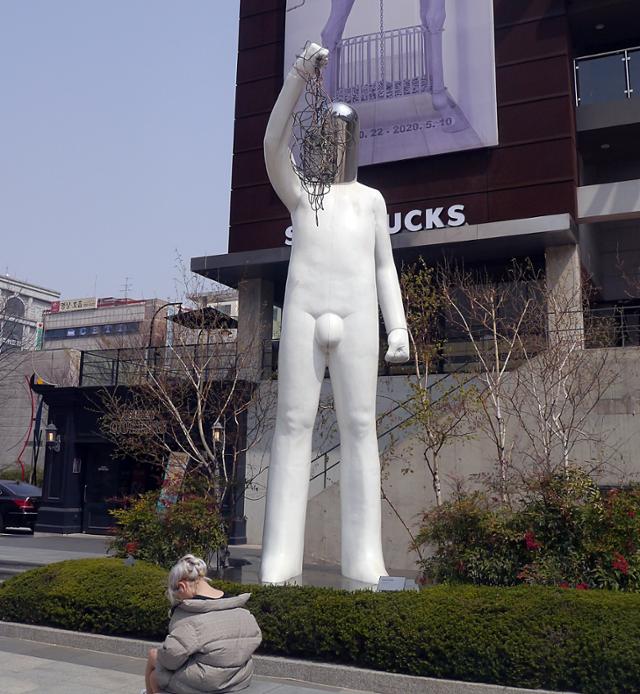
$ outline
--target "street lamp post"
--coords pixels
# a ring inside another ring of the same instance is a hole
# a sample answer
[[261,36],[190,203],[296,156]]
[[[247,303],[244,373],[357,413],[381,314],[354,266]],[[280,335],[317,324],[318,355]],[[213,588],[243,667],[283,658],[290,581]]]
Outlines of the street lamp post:
[[156,318],[159,312],[165,308],[172,306],[182,306],[182,302],[170,302],[162,305],[155,311],[152,318],[150,323],[149,336],[148,340],[147,349],[150,349],[152,345],[153,331],[154,326]]
[[57,453],[59,453],[61,449],[61,437],[58,433],[57,428],[54,423],[49,423],[45,429],[46,441],[47,448]]
[[151,351],[153,335],[153,331],[156,318],[159,312],[164,309],[170,306],[182,306],[182,302],[168,302],[158,307],[154,313],[150,323],[149,336],[147,346],[147,364],[152,364],[155,368],[155,356],[156,352],[154,348],[154,358],[152,363],[151,356]]

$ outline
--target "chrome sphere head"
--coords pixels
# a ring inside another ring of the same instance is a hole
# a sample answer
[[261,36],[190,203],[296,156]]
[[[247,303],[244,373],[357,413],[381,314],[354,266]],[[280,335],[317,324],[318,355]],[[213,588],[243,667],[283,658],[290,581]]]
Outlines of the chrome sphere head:
[[338,168],[334,183],[345,183],[357,180],[358,164],[358,151],[360,134],[358,113],[351,105],[341,102],[336,102],[331,105],[331,119],[335,134],[335,138],[339,148],[338,159]]

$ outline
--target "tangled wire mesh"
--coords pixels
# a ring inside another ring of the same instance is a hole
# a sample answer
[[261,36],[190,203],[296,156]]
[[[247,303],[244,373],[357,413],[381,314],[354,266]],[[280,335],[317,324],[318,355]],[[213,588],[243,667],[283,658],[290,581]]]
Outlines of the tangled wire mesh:
[[[337,127],[332,115],[332,102],[324,88],[321,68],[316,67],[310,71],[299,70],[299,74],[305,79],[304,106],[301,110],[293,114],[293,138],[294,146],[299,162],[294,159],[292,163],[293,168],[300,180],[302,188],[306,192],[318,226],[318,211],[324,209],[324,199],[341,170],[347,144],[346,129]],[[302,56],[305,61],[313,58],[306,58]]]

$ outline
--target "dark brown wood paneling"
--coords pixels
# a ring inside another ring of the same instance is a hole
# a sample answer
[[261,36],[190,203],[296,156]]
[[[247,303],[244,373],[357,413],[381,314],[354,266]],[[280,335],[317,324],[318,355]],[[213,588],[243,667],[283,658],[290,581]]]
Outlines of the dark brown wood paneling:
[[257,14],[242,17],[240,21],[239,44],[239,51],[241,51],[272,43],[283,42],[285,9],[283,2],[280,1],[281,9],[274,10]]
[[508,105],[513,103],[530,102],[552,97],[563,96],[570,99],[571,88],[566,67],[568,59],[565,55],[552,58],[537,60],[531,62],[503,67],[497,69],[497,94],[499,106]]
[[[495,0],[498,112],[500,145],[496,147],[365,167],[360,172],[361,181],[382,191],[392,212],[465,203],[468,222],[473,224],[567,212],[575,215],[577,173],[569,34],[563,0]],[[229,251],[237,251],[282,246],[289,216],[268,184],[262,153],[262,141],[267,119],[282,83],[285,10],[286,0],[241,0],[239,49]]]
[[282,85],[282,77],[273,77],[267,79],[259,80],[254,82],[238,85],[236,89],[236,118],[253,115],[270,111],[277,97]]
[[280,10],[283,4],[281,0],[242,0],[240,8],[240,15],[242,18],[275,10]]
[[285,241],[285,231],[291,222],[287,219],[271,220],[239,225],[234,226],[234,234],[230,241],[229,252],[239,252],[259,249],[280,247],[284,245]]
[[231,205],[230,216],[232,225],[251,222],[258,222],[262,220],[280,219],[289,217],[287,211],[277,196],[269,183],[263,185],[237,189],[233,191],[231,198]]
[[237,153],[260,149],[261,151],[263,144],[263,140],[269,115],[266,111],[255,116],[249,116],[237,119],[235,123],[234,142],[234,146],[233,151]]
[[512,104],[499,109],[499,126],[500,142],[504,146],[564,137],[569,138],[573,137],[574,130],[573,125],[572,104],[565,96],[538,101]]
[[565,0],[494,0],[494,18],[496,26],[510,25],[537,20],[547,17],[560,15],[564,15]]
[[516,62],[525,62],[550,56],[565,54],[567,49],[567,38],[569,30],[567,19],[563,16],[522,24],[515,25],[496,30],[495,34],[496,56],[496,62],[498,67]]
[[501,189],[540,184],[550,180],[568,180],[572,178],[574,169],[573,162],[575,151],[575,145],[572,139],[554,140],[515,147],[505,147],[495,150],[492,154],[488,171],[488,187],[492,189],[501,188]]
[[273,77],[281,79],[282,75],[283,59],[283,45],[280,43],[272,43],[262,46],[260,46],[239,52],[237,67],[237,83],[242,84],[266,78]]
[[574,182],[569,181],[494,192],[489,196],[489,216],[492,222],[570,212],[569,203],[575,208],[576,187]]
[[267,176],[262,147],[261,148],[235,154],[233,158],[232,181],[232,190],[268,184],[268,180]]
[[388,203],[427,199],[439,196],[470,193],[486,189],[487,164],[488,154],[486,150],[476,150],[468,152],[460,152],[444,157],[432,157],[394,162],[381,166],[364,167],[359,175],[361,182],[372,187],[383,190]]

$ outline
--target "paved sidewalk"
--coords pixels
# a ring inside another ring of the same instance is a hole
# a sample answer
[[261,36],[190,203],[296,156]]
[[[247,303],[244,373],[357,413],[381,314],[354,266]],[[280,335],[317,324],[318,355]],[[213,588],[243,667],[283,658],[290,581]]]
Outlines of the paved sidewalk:
[[[0,581],[23,571],[40,566],[69,559],[75,559],[106,556],[106,551],[109,541],[108,537],[79,534],[65,535],[35,532],[36,535],[0,533]],[[261,556],[260,546],[241,545],[229,547],[231,566],[215,574],[218,578],[246,584],[258,584]],[[295,579],[290,583],[354,590],[369,588],[368,585],[346,579],[340,575],[340,567],[335,564],[304,564],[302,576]],[[417,572],[398,570],[388,568],[391,575],[415,578]]]
[[63,535],[44,533],[27,534],[15,532],[13,533],[0,533],[0,580],[33,568],[70,559],[92,558],[105,556],[108,538],[95,536],[79,535]]
[[[10,694],[138,694],[144,685],[143,675],[145,663],[143,659],[78,649],[0,636],[0,691]],[[254,676],[251,687],[243,691],[250,694],[306,694],[348,693],[354,691],[270,677]]]

